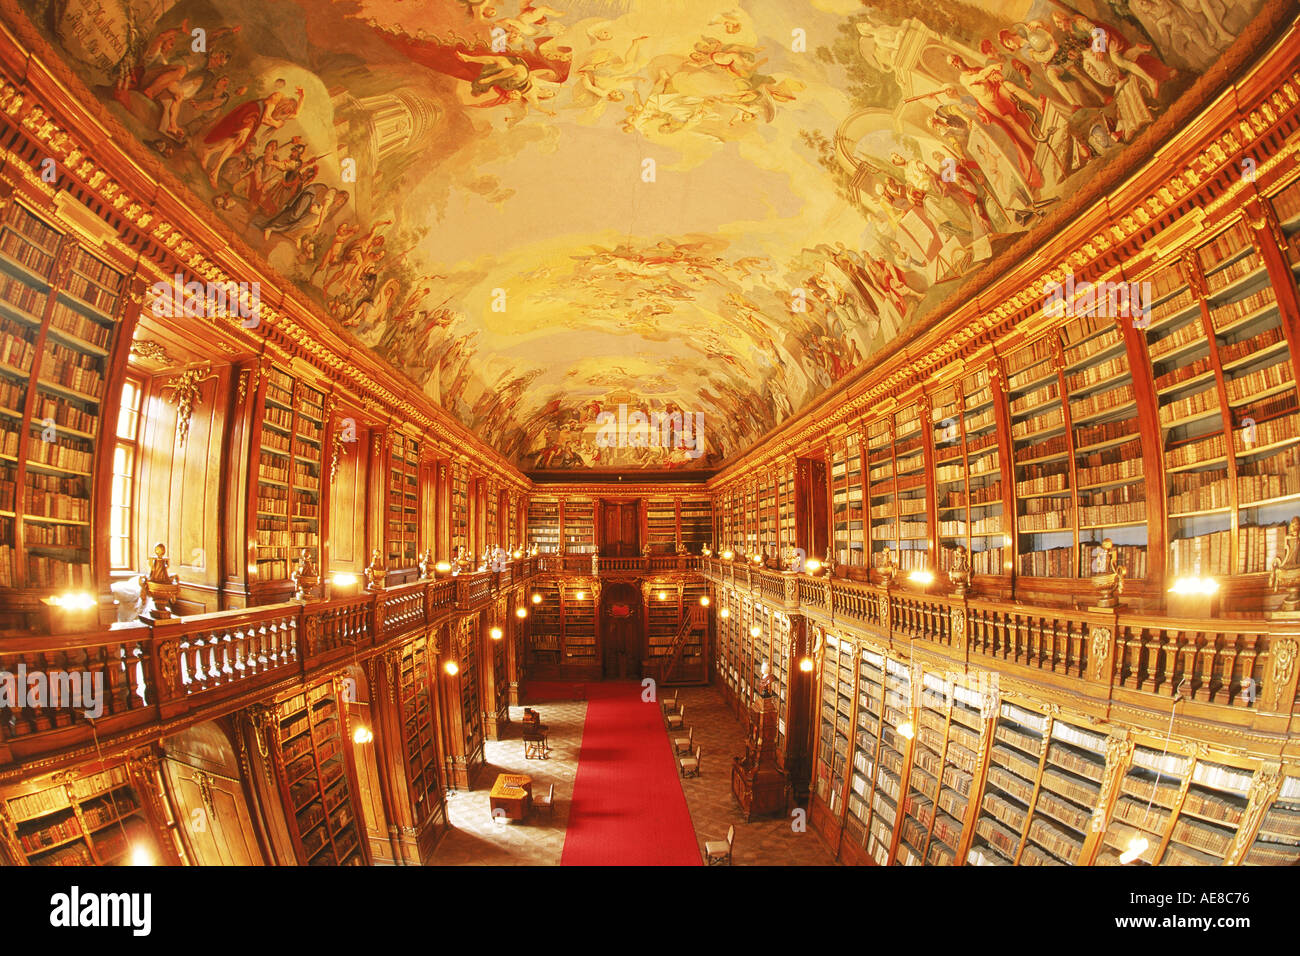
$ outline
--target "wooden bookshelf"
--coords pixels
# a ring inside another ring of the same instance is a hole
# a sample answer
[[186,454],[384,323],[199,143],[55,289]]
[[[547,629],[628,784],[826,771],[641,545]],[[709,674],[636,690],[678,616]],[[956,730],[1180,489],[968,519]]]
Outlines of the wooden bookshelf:
[[593,664],[597,662],[596,628],[595,621],[596,599],[589,585],[580,582],[564,582],[561,588],[561,618],[563,626],[563,663]]
[[11,201],[0,219],[0,588],[46,593],[67,588],[95,591],[95,520],[93,508],[97,466],[108,457],[98,454],[105,401],[122,373],[109,365],[116,344],[125,280],[124,274],[95,257],[22,204]]
[[415,809],[417,824],[442,815],[442,792],[438,764],[436,703],[432,690],[431,669],[434,665],[426,637],[419,637],[402,647],[400,661],[400,690],[399,699],[400,715],[403,722],[403,746],[412,805]]
[[[864,498],[861,451],[857,432],[851,431],[842,437],[834,440],[830,447],[831,515],[832,539],[836,564],[851,567],[864,567],[865,523],[863,509]],[[773,476],[773,495],[775,496],[775,476]]]
[[414,567],[417,559],[417,544],[420,497],[419,468],[420,442],[398,432],[391,434],[389,453],[386,522],[386,561],[390,570]]
[[254,431],[256,480],[250,502],[255,575],[249,584],[287,590],[289,577],[303,548],[308,550],[319,567],[321,559],[322,521],[324,414],[324,394],[273,365],[264,370],[261,398],[262,416]]
[[1244,865],[1291,865],[1300,855],[1300,776],[1285,776],[1281,783],[1277,799],[1264,814],[1252,843],[1243,861]]
[[1136,836],[1147,840],[1147,849],[1135,859],[1133,865],[1150,865],[1157,859],[1173,819],[1173,809],[1177,806],[1187,784],[1191,761],[1186,757],[1139,745],[1134,748],[1128,765],[1120,778],[1118,791],[1111,805],[1109,822],[1094,861],[1095,865],[1120,865],[1120,856]]
[[527,524],[530,549],[535,546],[540,553],[555,553],[559,551],[560,537],[560,522],[559,499],[543,496],[534,496],[529,499]]
[[286,812],[301,863],[308,865],[366,865],[347,765],[344,728],[333,681],[326,681],[282,701],[277,708],[276,764],[280,775]]
[[673,498],[652,498],[646,500],[645,508],[646,516],[646,534],[645,543],[649,545],[650,553],[656,555],[666,555],[675,554],[678,539],[677,526],[677,500]]
[[712,533],[713,513],[711,501],[706,497],[683,497],[678,498],[679,524],[679,542],[691,556],[702,554],[703,548],[715,540]]
[[591,498],[567,497],[562,501],[561,517],[565,554],[593,554],[596,550],[594,502]]
[[756,487],[757,512],[755,517],[757,528],[757,546],[764,556],[775,556],[779,561],[778,518],[776,493],[777,477],[772,471],[764,471],[761,476]]
[[124,762],[98,769],[89,769],[73,779],[56,783],[50,778],[17,788],[17,792],[5,798],[3,813],[6,824],[6,844],[14,860],[32,866],[129,865],[132,851],[144,847],[157,862],[159,849],[140,797]]
[[451,545],[453,556],[459,547],[470,548],[469,507],[469,468],[464,462],[454,461],[451,466],[450,479],[450,507]]
[[530,594],[541,595],[541,603],[529,603],[531,652],[535,661],[547,664],[559,664],[561,659],[561,648],[563,641],[563,621],[559,586],[553,582],[543,582],[532,587]]

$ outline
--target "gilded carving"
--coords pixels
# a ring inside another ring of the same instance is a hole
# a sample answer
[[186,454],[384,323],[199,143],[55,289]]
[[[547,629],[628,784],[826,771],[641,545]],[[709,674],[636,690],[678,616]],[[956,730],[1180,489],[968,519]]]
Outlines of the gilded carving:
[[1270,642],[1269,649],[1271,664],[1269,686],[1271,690],[1268,706],[1271,711],[1279,712],[1289,709],[1282,697],[1294,670],[1297,656],[1297,642],[1289,639],[1276,639]]
[[210,362],[198,367],[189,369],[164,384],[163,389],[172,391],[171,402],[177,406],[177,433],[179,445],[183,447],[186,442],[193,412],[198,406],[201,395],[201,384],[216,377]]
[[146,361],[156,362],[169,365],[172,361],[164,346],[151,340],[136,340],[131,342],[130,353],[137,356]]
[[954,607],[950,609],[950,626],[952,642],[955,649],[964,649],[966,641],[966,613],[964,608]]

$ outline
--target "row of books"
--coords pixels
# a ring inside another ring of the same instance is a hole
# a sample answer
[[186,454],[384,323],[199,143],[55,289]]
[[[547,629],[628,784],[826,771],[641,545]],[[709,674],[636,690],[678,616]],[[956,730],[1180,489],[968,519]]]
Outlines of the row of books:
[[51,382],[98,399],[102,394],[104,381],[99,358],[58,343],[47,341],[40,371],[41,380]]
[[65,303],[56,299],[50,315],[51,326],[100,348],[107,348],[112,328],[94,321]]
[[81,439],[58,437],[51,441],[29,440],[27,454],[30,462],[70,471],[85,473],[90,473],[93,462],[93,452],[90,446]]
[[99,415],[91,413],[79,406],[61,397],[52,397],[40,392],[36,398],[33,409],[33,421],[40,421],[43,427],[49,423],[90,434],[95,434],[98,425]]

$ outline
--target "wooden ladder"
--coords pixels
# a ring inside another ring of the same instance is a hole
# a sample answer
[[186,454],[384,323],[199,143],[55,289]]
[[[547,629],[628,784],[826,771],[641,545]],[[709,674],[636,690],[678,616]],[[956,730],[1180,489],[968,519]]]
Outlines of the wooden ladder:
[[691,633],[697,630],[703,630],[707,624],[706,611],[704,607],[692,605],[688,610],[673,638],[668,655],[669,660],[662,674],[661,681],[666,684],[670,682],[673,674],[678,668],[683,658],[687,640]]

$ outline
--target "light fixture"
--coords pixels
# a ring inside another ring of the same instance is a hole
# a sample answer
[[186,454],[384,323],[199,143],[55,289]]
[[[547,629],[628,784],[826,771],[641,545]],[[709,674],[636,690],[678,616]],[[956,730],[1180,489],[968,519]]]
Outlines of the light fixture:
[[909,572],[908,580],[912,583],[922,587],[926,587],[932,584],[935,578],[933,572],[924,569],[920,569]]
[[444,665],[444,669],[447,674],[454,676],[459,673],[459,665],[454,661],[447,661]]
[[708,607],[711,602],[710,598],[706,595],[700,598],[699,601],[700,605],[704,607]]
[[153,855],[147,846],[140,844],[136,844],[132,849],[130,856],[130,865],[135,866],[150,866],[154,865]]
[[51,597],[49,601],[51,605],[66,611],[70,610],[81,611],[88,610],[97,606],[98,602],[94,596],[87,592],[67,592]]
[[445,575],[450,573],[452,568],[450,562],[446,561],[440,561],[435,564],[435,572],[439,575]]
[[356,574],[344,572],[337,572],[331,576],[331,583],[336,587],[349,587],[357,584],[359,579]]
[[1136,834],[1127,841],[1125,850],[1120,854],[1119,861],[1122,865],[1131,863],[1140,857],[1149,847],[1149,841],[1143,836]]
[[667,601],[667,594],[663,591],[659,591],[657,594],[657,599],[660,601]]
[[816,559],[807,559],[804,564],[805,572],[811,575],[816,575],[822,568],[822,563]]
[[522,607],[517,608],[515,613],[517,618],[522,619],[526,618],[528,614],[527,608],[520,606]]
[[492,640],[501,640],[503,636],[503,630],[499,627],[491,627],[489,634]]
[[749,632],[752,638],[758,638],[761,634],[761,629],[759,625],[755,625],[751,627]]
[[723,560],[730,561],[734,559],[734,552],[730,550],[724,550],[720,555]]
[[713,554],[709,546],[705,545],[702,549],[702,555],[705,557],[709,557]]
[[725,607],[719,610],[719,617],[723,619],[729,618],[730,612],[728,608]]
[[574,596],[576,600],[581,601],[585,599],[585,591],[580,590],[575,592]]
[[814,665],[812,658],[805,656],[799,661],[799,667],[802,672],[812,672]]
[[365,725],[359,725],[354,731],[352,738],[354,743],[360,745],[367,744],[373,741],[373,734]]
[[759,553],[755,553],[752,557],[753,563],[757,564],[761,564],[763,560],[763,556]]
[[897,731],[900,735],[907,739],[912,739],[914,736],[914,730],[913,725],[910,720],[899,724]]
[[535,593],[531,596],[531,600],[534,605],[541,603],[543,599],[541,593]]
[[1169,593],[1177,595],[1197,595],[1206,596],[1215,594],[1219,589],[1219,582],[1216,578],[1208,577],[1185,576],[1175,579],[1173,586],[1169,589]]
[[517,560],[522,558],[525,553],[521,550],[516,550],[512,553],[512,557]]

